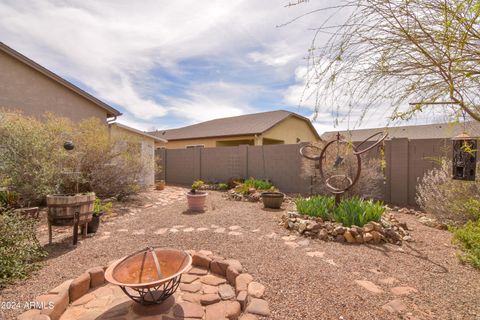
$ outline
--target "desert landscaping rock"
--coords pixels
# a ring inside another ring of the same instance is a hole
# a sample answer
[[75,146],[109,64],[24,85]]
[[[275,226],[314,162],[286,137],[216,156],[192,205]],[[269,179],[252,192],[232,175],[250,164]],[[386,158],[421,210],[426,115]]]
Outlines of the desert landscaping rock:
[[243,273],[239,275],[238,275],[235,280],[235,288],[237,293],[241,291],[244,291],[248,289],[248,285],[253,281],[253,277],[249,274],[247,273]]
[[306,252],[306,255],[310,257],[316,257],[323,258],[325,254],[325,252],[316,251],[312,251],[310,252]]
[[174,306],[174,315],[175,317],[184,318],[193,318],[200,319],[204,316],[204,312],[202,307],[198,304],[189,302],[181,302]]
[[88,292],[90,287],[90,274],[88,273],[84,273],[78,277],[71,282],[69,289],[69,297],[70,301],[74,301],[82,296]]
[[399,281],[396,278],[392,277],[386,277],[388,278],[384,278],[377,280],[381,283],[385,285],[392,285]]
[[180,290],[187,292],[194,293],[199,292],[202,288],[202,284],[199,282],[192,282],[194,283],[186,284],[184,283],[179,285]]
[[188,284],[193,282],[198,279],[199,279],[199,276],[197,275],[187,274],[183,274],[181,278],[181,283],[186,283]]
[[239,276],[240,273],[237,270],[237,269],[232,266],[228,266],[227,270],[226,271],[226,277],[228,281],[231,285],[235,285],[236,280],[237,276]]
[[248,284],[248,289],[247,291],[249,296],[253,297],[254,298],[262,298],[264,294],[265,290],[265,286],[257,282],[253,281]]
[[197,253],[192,256],[192,265],[195,266],[206,269],[209,269],[212,259],[206,255],[199,253]]
[[218,292],[222,300],[229,300],[235,298],[235,292],[233,288],[230,284],[221,284],[218,288]]
[[240,303],[242,311],[243,309],[244,311],[247,305],[248,296],[247,291],[242,291],[237,294],[237,298],[236,298],[239,303]]
[[383,290],[375,284],[373,282],[364,280],[355,280],[355,283],[362,287],[368,291],[375,294],[383,293]]
[[246,314],[242,315],[239,319],[240,320],[258,320],[258,317],[252,314]]
[[418,290],[412,287],[393,287],[395,288],[391,288],[391,291],[394,295],[399,296],[404,295],[408,295],[412,293],[417,293],[418,291]]
[[398,299],[395,299],[382,306],[382,309],[386,310],[391,313],[400,313],[406,310],[407,310],[407,306],[402,301]]
[[187,272],[192,275],[196,275],[200,276],[208,274],[208,270],[207,270],[203,268],[193,267]]
[[218,285],[226,283],[226,279],[224,278],[209,274],[209,275],[204,276],[200,279],[202,283],[213,286],[218,286]]
[[203,293],[207,294],[212,293],[218,293],[218,287],[216,286],[208,285],[204,284],[202,287]]
[[206,293],[208,294],[204,294],[200,297],[200,301],[202,305],[210,305],[219,302],[221,299],[219,295],[215,293]]
[[270,315],[270,311],[268,303],[265,300],[253,298],[248,304],[247,309],[246,307],[246,312],[262,316],[268,316]]
[[104,271],[103,267],[95,267],[93,268],[87,270],[87,271],[90,275],[90,287],[93,288],[104,284],[105,279],[104,275]]

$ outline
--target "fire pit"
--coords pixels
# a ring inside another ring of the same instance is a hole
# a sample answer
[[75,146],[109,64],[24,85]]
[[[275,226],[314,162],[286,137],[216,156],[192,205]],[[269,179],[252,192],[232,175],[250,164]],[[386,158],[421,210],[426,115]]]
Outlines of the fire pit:
[[105,272],[105,277],[108,282],[120,286],[124,293],[134,301],[143,305],[160,304],[172,295],[177,289],[180,283],[182,273],[186,272],[191,265],[192,259],[188,253],[180,250],[169,248],[149,247],[130,255],[110,265]]

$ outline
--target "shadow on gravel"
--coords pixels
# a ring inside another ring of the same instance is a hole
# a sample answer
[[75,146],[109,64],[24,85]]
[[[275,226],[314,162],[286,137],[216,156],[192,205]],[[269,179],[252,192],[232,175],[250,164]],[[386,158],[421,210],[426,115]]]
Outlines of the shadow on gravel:
[[[72,235],[68,237],[62,238],[60,241],[54,242],[51,244],[47,244],[43,246],[43,250],[47,251],[48,255],[43,261],[48,261],[48,260],[56,258],[60,256],[76,249],[77,247],[83,245],[80,243],[76,246],[72,246],[73,239]],[[80,235],[79,234],[79,238],[80,242],[82,240],[82,236]]]
[[393,253],[394,254],[403,254],[411,256],[411,257],[419,259],[429,263],[437,267],[437,270],[432,270],[432,272],[441,273],[449,273],[449,270],[444,266],[432,260],[424,253],[407,243],[404,243],[403,246],[411,250],[407,252],[406,250],[400,251],[390,249],[390,247],[386,245],[371,245],[367,244],[364,246],[377,251],[381,251],[384,255],[388,256]]
[[189,209],[182,211],[182,214],[187,215],[194,215],[203,214],[207,211],[206,210],[200,211],[196,211],[188,210]]
[[262,211],[273,212],[282,212],[286,210],[285,208],[276,209],[266,208],[262,207],[261,209]]

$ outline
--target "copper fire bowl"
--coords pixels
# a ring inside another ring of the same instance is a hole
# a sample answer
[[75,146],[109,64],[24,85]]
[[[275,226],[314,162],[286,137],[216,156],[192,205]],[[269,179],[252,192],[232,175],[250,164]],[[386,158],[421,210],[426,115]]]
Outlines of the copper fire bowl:
[[[105,279],[109,282],[113,284],[134,289],[155,287],[168,282],[186,272],[191,265],[192,259],[190,255],[184,251],[171,248],[147,248],[123,258],[111,264],[105,272]],[[160,269],[160,275],[153,255],[155,253]]]

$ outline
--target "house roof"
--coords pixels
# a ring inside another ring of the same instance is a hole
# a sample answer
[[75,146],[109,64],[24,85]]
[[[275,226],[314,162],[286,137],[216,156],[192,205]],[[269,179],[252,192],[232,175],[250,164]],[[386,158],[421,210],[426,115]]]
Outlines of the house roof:
[[283,110],[272,111],[239,116],[216,119],[176,129],[162,130],[151,132],[155,136],[164,138],[170,141],[177,140],[182,140],[219,137],[232,136],[237,136],[261,134],[288,118],[293,117],[306,121],[316,136],[320,139],[318,134],[309,119],[295,113]]
[[150,138],[157,142],[167,143],[168,142],[167,140],[153,135],[143,131],[133,128],[117,122],[116,122],[108,124],[111,126],[116,126],[125,130]]
[[398,138],[408,138],[413,140],[420,139],[450,139],[466,131],[471,137],[480,137],[480,122],[474,121],[464,123],[446,123],[422,125],[403,126],[383,128],[360,129],[347,131],[330,131],[322,134],[322,139],[329,140],[333,139],[338,132],[349,140],[356,142],[363,141],[372,135],[377,132],[386,130],[388,133],[387,139]]
[[121,112],[112,107],[66,80],[49,70],[6,45],[2,42],[0,42],[0,51],[5,53],[41,73],[51,79],[62,85],[68,89],[76,93],[95,104],[99,107],[103,109],[107,112],[107,117],[111,117],[120,116]]

